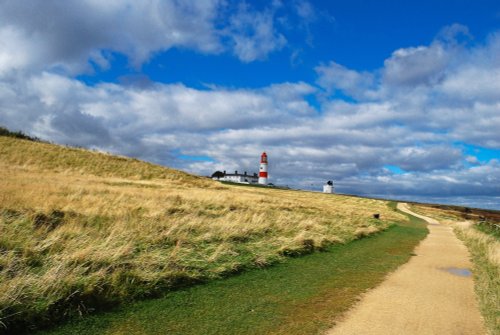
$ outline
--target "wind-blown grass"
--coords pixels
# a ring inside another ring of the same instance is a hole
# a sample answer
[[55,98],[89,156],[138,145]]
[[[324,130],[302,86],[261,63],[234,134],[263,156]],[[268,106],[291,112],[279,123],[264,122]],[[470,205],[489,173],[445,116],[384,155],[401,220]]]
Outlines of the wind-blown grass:
[[[485,227],[480,227],[478,222],[470,221],[464,221],[459,211],[455,210],[447,210],[435,208],[430,208],[427,206],[414,206],[413,209],[419,213],[437,218],[443,223],[452,225],[456,234],[466,245],[470,253],[473,264],[474,286],[478,298],[479,306],[485,322],[489,334],[493,335],[500,334],[500,242],[497,237],[490,231],[485,232],[481,231]],[[497,216],[497,211],[492,213]]]
[[[9,332],[51,324],[59,319],[147,296],[153,296],[170,289],[220,277],[249,268],[262,267],[280,261],[285,257],[307,253],[337,243],[345,243],[387,228],[390,223],[405,218],[386,207],[385,201],[292,191],[229,186],[174,170],[132,159],[0,136],[0,267],[0,321]],[[372,219],[372,213],[381,213],[381,220]]]
[[500,334],[500,242],[495,238],[466,225],[457,225],[455,230],[457,234],[466,244],[471,254],[474,267],[475,290],[479,298],[480,308],[490,335]]
[[172,292],[163,297],[129,304],[113,311],[75,320],[41,334],[53,335],[76,334],[80,335],[103,334],[151,335],[156,334],[183,335],[225,335],[284,334],[288,335],[319,334],[332,327],[353,304],[360,299],[360,294],[380,284],[388,273],[395,270],[398,266],[408,261],[414,248],[428,233],[425,224],[416,219],[409,223],[396,224],[382,233],[346,244],[329,246],[325,251],[288,259],[284,262],[265,269],[247,271],[239,275]]

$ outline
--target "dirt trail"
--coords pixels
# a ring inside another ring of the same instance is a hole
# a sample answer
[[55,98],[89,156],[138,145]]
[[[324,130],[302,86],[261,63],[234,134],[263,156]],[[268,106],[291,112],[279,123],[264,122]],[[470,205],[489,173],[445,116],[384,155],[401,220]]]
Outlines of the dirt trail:
[[437,334],[444,335],[478,335],[486,333],[479,311],[474,291],[472,278],[470,273],[471,265],[468,252],[462,242],[455,237],[451,227],[440,225],[436,220],[415,214],[409,210],[406,204],[398,204],[398,209],[422,218],[430,223],[428,227],[430,232],[415,250],[416,256],[389,276],[380,286],[367,293],[359,304],[348,313],[344,320],[328,331],[327,335],[344,335],[355,334],[386,335],[390,334],[419,335]]

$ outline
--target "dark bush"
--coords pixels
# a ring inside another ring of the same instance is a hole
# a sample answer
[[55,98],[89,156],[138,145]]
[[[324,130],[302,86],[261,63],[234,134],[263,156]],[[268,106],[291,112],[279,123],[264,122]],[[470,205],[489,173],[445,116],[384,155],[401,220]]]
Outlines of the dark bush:
[[11,131],[6,128],[0,126],[0,136],[12,137],[22,139],[33,141],[39,141],[39,139],[35,137],[30,137],[32,136],[27,135],[20,131],[14,132]]

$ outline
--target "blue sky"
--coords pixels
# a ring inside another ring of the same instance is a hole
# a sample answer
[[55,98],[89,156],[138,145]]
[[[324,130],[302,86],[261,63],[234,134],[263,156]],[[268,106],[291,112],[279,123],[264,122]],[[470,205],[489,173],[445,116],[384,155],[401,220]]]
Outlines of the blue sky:
[[312,1],[302,0],[280,1],[163,0],[133,1],[4,1],[0,5],[0,124],[59,143],[77,145],[132,156],[205,176],[218,169],[256,171],[260,152],[270,153],[270,176],[274,183],[319,190],[325,181],[333,179],[339,192],[358,194],[441,199],[480,206],[486,197],[489,207],[500,207],[500,3],[491,0],[425,1]]
[[[448,1],[372,1],[357,0],[353,1],[324,1],[310,2],[314,9],[314,19],[307,23],[301,23],[301,18],[294,17],[293,9],[286,5],[276,10],[278,15],[282,17],[289,16],[290,23],[294,27],[286,27],[283,32],[286,36],[288,44],[282,49],[267,55],[264,60],[245,63],[230,54],[207,55],[185,48],[171,49],[166,52],[159,52],[139,68],[130,67],[124,54],[112,54],[114,59],[111,69],[79,77],[89,83],[105,81],[118,82],[123,75],[145,75],[152,80],[167,83],[181,82],[191,87],[202,88],[208,83],[232,87],[260,87],[279,82],[307,81],[312,83],[315,79],[314,67],[323,62],[327,62],[333,59],[344,66],[361,71],[369,71],[379,69],[394,50],[404,47],[429,44],[443,27],[456,23],[468,26],[475,39],[472,43],[482,41],[493,31],[498,30],[500,19],[500,6],[494,0],[481,0],[477,1],[459,0],[450,5]],[[247,4],[253,8],[263,10],[269,5],[269,1],[251,1]],[[297,59],[292,59],[295,52]]]

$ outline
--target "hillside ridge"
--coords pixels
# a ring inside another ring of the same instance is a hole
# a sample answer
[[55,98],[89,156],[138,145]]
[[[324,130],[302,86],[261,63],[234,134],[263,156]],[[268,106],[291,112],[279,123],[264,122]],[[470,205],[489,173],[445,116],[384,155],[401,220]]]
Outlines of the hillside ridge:
[[202,178],[181,171],[147,162],[138,159],[80,148],[76,148],[27,139],[3,136],[0,135],[0,162],[10,164],[17,166],[26,166],[35,167],[43,170],[57,172],[75,172],[105,177],[116,177],[138,179],[180,179],[192,181],[197,180],[201,180]]
[[[389,208],[386,201],[298,191],[224,185],[208,179],[132,159],[50,144],[0,136],[0,167],[2,171],[0,182],[0,325],[4,325],[9,333],[48,326],[69,317],[85,314],[129,301],[159,295],[179,287],[216,279],[249,269],[265,267],[291,257],[322,250],[333,244],[346,243],[386,229],[396,222],[406,221],[405,217]],[[372,218],[374,213],[380,213],[381,220]]]

